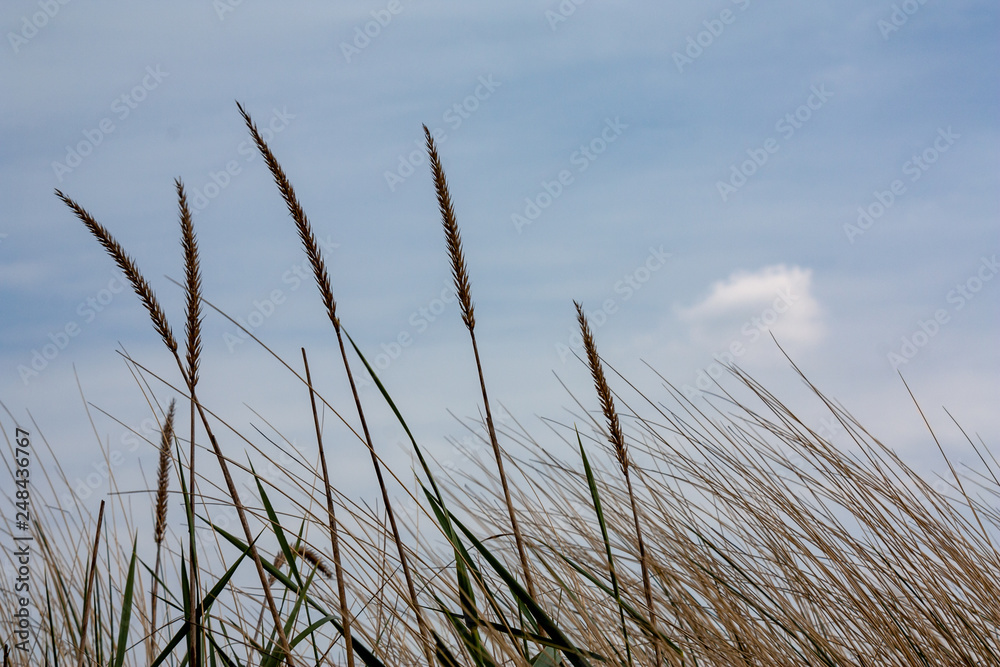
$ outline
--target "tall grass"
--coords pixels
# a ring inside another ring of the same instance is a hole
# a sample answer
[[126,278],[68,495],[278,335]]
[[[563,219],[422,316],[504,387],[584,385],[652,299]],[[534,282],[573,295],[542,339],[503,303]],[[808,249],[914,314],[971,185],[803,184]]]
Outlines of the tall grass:
[[[149,442],[158,459],[156,488],[150,490],[151,533],[109,531],[103,501],[98,519],[51,501],[68,479],[56,460],[45,474],[51,499],[35,504],[31,642],[4,654],[4,665],[438,665],[489,667],[503,665],[1000,665],[1000,571],[997,461],[986,446],[967,440],[981,458],[978,473],[950,470],[945,487],[926,479],[802,376],[806,388],[849,436],[850,448],[836,447],[738,367],[710,404],[692,404],[664,379],[657,395],[640,392],[601,358],[581,305],[575,310],[597,399],[580,398],[574,423],[548,420],[544,439],[517,424],[495,425],[475,335],[471,282],[442,161],[428,133],[427,148],[463,323],[470,334],[483,396],[485,462],[472,451],[456,478],[443,473],[412,435],[389,392],[341,323],[327,265],[290,181],[244,108],[239,110],[288,207],[341,352],[344,382],[351,388],[353,420],[316,390],[305,349],[301,363],[281,361],[302,387],[303,417],[315,431],[316,449],[291,447],[293,459],[279,459],[262,434],[230,430],[197,396],[203,304],[197,242],[182,184],[177,182],[186,294],[184,357],[152,287],[111,232],[65,193],[56,193],[102,245],[132,285],[181,373],[179,383],[158,377],[125,356],[163,429],[159,442]],[[372,379],[410,442],[418,466],[420,528],[394,511],[396,492],[367,425],[354,374],[360,370]],[[368,452],[379,484],[382,505],[376,510],[340,495],[331,483],[321,413],[341,418]],[[257,493],[242,499],[230,471],[251,474]],[[241,530],[233,535],[212,518],[227,507],[235,511]],[[186,437],[173,407],[177,396],[190,402]],[[3,615],[0,636],[15,644],[15,620]],[[183,521],[166,512],[170,496],[184,502]],[[13,610],[17,593],[4,583],[0,604]],[[210,453],[217,469],[195,464],[198,453]],[[151,566],[138,553],[147,543],[155,548]],[[121,503],[107,511],[134,524]],[[9,447],[14,421],[3,426]]]

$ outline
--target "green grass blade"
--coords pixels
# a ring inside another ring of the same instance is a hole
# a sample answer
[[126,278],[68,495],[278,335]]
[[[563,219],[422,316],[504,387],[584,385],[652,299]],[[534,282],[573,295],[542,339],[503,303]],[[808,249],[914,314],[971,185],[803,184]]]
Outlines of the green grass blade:
[[475,633],[467,626],[465,614],[458,614],[448,611],[443,601],[435,593],[434,597],[439,606],[439,610],[447,619],[462,641],[464,647],[477,666],[482,667],[495,667],[495,663],[491,659],[477,633]]
[[133,591],[136,567],[137,537],[133,540],[133,549],[123,597],[120,623],[113,667],[122,667],[128,643],[128,635],[133,604]]
[[[250,553],[247,546],[233,564],[212,588],[202,600],[202,607],[201,614],[204,615],[218,596],[219,596],[235,573],[243,560]],[[185,622],[164,648],[150,667],[157,667],[164,662],[176,646],[186,638],[188,627]],[[182,565],[182,579],[185,579],[186,567]],[[184,586],[184,591],[189,590]]]
[[216,654],[227,667],[241,667],[241,663],[239,663],[225,654],[222,647],[215,641],[213,633],[207,631],[205,634],[206,639],[213,649],[210,660],[214,663]]
[[[489,592],[488,583],[479,570],[456,533],[444,508],[437,504],[436,500],[425,487],[422,487],[441,528],[453,546],[456,560],[456,569],[461,568],[463,572],[458,581],[469,589],[467,594],[460,589],[460,603],[465,602],[462,610],[466,624],[474,634],[477,640],[481,643],[477,628],[482,625],[492,625],[482,620],[474,604],[474,595],[471,582],[466,569],[471,570],[477,583],[485,590]],[[494,613],[503,623],[497,625],[501,632],[514,636],[530,636],[526,633],[515,631],[496,601],[497,595],[489,594],[486,599]],[[522,657],[527,657],[526,652],[521,650]]]
[[434,491],[434,495],[444,507],[444,504],[442,496],[431,473],[423,454],[400,412],[383,385],[377,376],[375,372],[349,334],[346,329],[342,329],[347,337],[356,353],[361,360],[368,372],[404,430],[413,446],[423,469]]
[[[524,589],[495,556],[476,538],[472,532],[453,515],[451,515],[451,522],[461,530],[476,549],[487,561],[493,569],[503,580],[516,599],[521,602],[543,632],[556,642],[562,644],[564,654],[575,667],[590,667],[589,661],[584,657],[583,652],[570,641],[548,615]],[[430,498],[433,504],[434,499]]]
[[53,618],[52,611],[50,593],[47,579],[46,577],[45,586],[46,607],[49,621],[49,637],[53,653],[54,663],[54,667],[59,667],[59,652],[57,648],[53,622],[51,622]]
[[276,514],[258,475],[256,473],[252,463],[249,463],[259,494],[269,521],[270,526],[277,540],[290,571],[300,588],[303,585],[295,561],[294,554],[288,543],[287,539]]
[[[441,493],[420,448],[396,405],[373,369],[345,328],[344,332],[353,348],[407,435],[434,493],[436,499],[441,508],[446,507]],[[466,616],[466,625],[475,636],[475,641],[481,644],[481,639],[478,635],[477,620],[478,615],[475,592],[468,574],[467,565],[469,561],[463,549],[455,549],[456,575],[461,607]],[[458,545],[458,539],[451,525],[447,512],[437,513],[438,521],[450,542]]]
[[[620,607],[639,625],[650,639],[657,637],[666,644],[680,656],[683,656],[683,650],[668,637],[660,631],[652,627],[647,618],[624,600],[619,600]],[[559,557],[598,588],[610,596],[614,595],[613,589],[599,579],[592,573],[587,570],[564,554],[558,553]]]
[[[353,648],[357,656],[361,658],[367,667],[386,667],[363,643],[352,638]],[[295,583],[284,573],[265,560],[262,564],[265,570],[290,590],[295,590]],[[334,615],[310,597],[306,595],[305,602],[320,613],[343,634],[343,627]],[[238,548],[247,552],[249,548],[242,540],[214,524],[210,524],[214,530],[229,542]]]
[[591,466],[583,446],[578,430],[576,434],[592,499],[599,524],[606,553],[614,597],[619,609],[621,629],[626,651],[627,661],[630,666],[633,664],[628,633],[625,621],[625,614],[622,604],[618,579],[606,524],[598,490]]

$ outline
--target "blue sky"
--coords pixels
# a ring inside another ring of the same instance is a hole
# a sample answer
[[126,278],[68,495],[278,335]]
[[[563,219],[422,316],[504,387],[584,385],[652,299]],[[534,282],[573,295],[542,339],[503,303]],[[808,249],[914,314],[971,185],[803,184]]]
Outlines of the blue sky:
[[[950,451],[963,461],[972,455],[941,406],[992,447],[1000,434],[998,328],[998,74],[998,8],[991,2],[615,2],[444,3],[400,0],[352,3],[176,2],[171,4],[8,0],[1,7],[0,95],[0,399],[22,425],[34,418],[73,482],[100,475],[100,449],[123,452],[116,475],[155,467],[152,449],[125,441],[151,414],[117,348],[176,383],[176,369],[109,258],[52,193],[59,187],[110,228],[147,274],[179,333],[183,298],[168,279],[182,276],[173,178],[183,179],[196,210],[206,296],[293,364],[306,346],[320,390],[352,415],[333,335],[312,282],[301,278],[304,256],[277,190],[250,145],[234,101],[242,102],[269,139],[324,244],[342,323],[373,361],[423,443],[443,461],[455,461],[449,440],[465,434],[450,415],[475,416],[481,403],[469,341],[452,297],[445,246],[422,142],[422,122],[436,133],[462,231],[477,310],[477,333],[491,395],[534,432],[543,430],[535,415],[571,420],[561,378],[589,409],[598,409],[586,371],[574,357],[574,298],[589,311],[601,354],[655,400],[667,398],[651,367],[691,394],[730,357],[803,412],[819,430],[823,419],[770,339],[770,331],[812,379],[910,460],[935,469],[936,452],[896,372],[902,372]],[[307,396],[279,364],[212,312],[205,325],[202,399],[241,432],[268,420],[306,448],[311,432]],[[345,445],[335,474],[344,490],[367,495],[371,482],[363,451],[332,421],[329,431]],[[402,435],[367,386],[377,446],[405,470]],[[95,411],[92,429],[75,378],[88,399],[122,423]],[[150,379],[161,401],[172,392]]]

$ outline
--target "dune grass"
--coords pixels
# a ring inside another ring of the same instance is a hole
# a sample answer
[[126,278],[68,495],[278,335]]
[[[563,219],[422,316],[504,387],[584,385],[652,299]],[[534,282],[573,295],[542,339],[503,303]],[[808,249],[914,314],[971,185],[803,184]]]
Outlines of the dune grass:
[[[517,423],[495,424],[475,334],[474,302],[455,209],[434,139],[427,133],[427,148],[462,320],[470,335],[483,399],[482,448],[492,456],[466,452],[470,464],[451,476],[427,456],[408,428],[388,391],[340,322],[328,270],[314,231],[283,169],[241,105],[240,112],[279,189],[314,274],[320,300],[334,329],[354,406],[333,406],[315,389],[307,358],[281,361],[302,387],[303,417],[312,416],[316,447],[298,447],[289,461],[259,432],[237,432],[197,398],[203,306],[198,246],[182,183],[176,182],[185,274],[185,336],[182,350],[149,282],[110,231],[68,195],[56,193],[102,245],[131,284],[178,367],[179,379],[159,378],[124,354],[160,425],[156,487],[150,490],[151,534],[139,533],[117,493],[95,518],[51,501],[68,482],[57,461],[33,482],[40,495],[44,476],[51,498],[35,505],[31,643],[3,654],[9,665],[469,665],[620,665],[1000,665],[1000,566],[997,462],[985,445],[968,440],[982,464],[975,474],[948,466],[947,485],[927,480],[800,374],[805,386],[851,439],[850,450],[838,449],[738,367],[709,404],[690,402],[664,379],[657,396],[639,391],[601,358],[582,306],[574,302],[596,400],[580,397],[574,423],[547,420],[540,439]],[[394,509],[407,488],[384,464],[370,433],[354,376],[359,371],[372,380],[406,435],[417,461],[419,527]],[[369,452],[382,503],[375,509],[340,495],[331,483],[322,415],[336,415]],[[253,475],[257,494],[241,498],[232,471]],[[241,528],[234,534],[212,518],[232,509]],[[3,615],[0,636],[13,647],[17,623]],[[180,428],[176,399],[188,401],[188,429]],[[5,585],[0,594],[4,610],[14,608],[16,593]],[[170,498],[181,498],[185,516],[167,515]],[[152,564],[138,554],[147,543],[156,551]]]

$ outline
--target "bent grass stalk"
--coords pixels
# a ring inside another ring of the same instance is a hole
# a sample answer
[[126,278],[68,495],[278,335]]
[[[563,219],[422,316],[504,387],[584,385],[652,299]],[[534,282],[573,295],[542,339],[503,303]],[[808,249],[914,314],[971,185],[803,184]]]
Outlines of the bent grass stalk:
[[323,483],[329,521],[329,530],[332,554],[334,561],[340,606],[341,618],[348,667],[354,667],[354,657],[351,634],[351,620],[346,595],[346,589],[340,551],[339,538],[331,485],[330,481],[322,435],[318,414],[312,380],[305,348],[301,348],[310,400],[320,459]]

